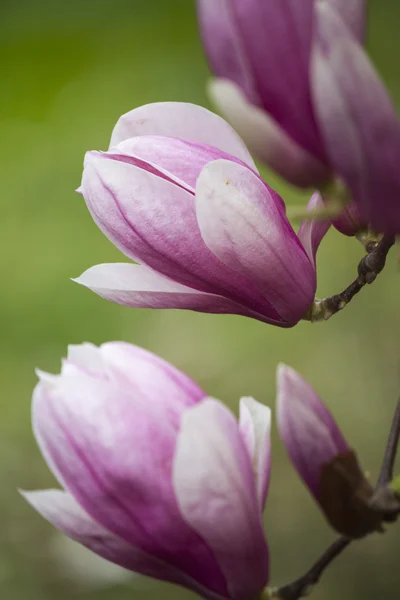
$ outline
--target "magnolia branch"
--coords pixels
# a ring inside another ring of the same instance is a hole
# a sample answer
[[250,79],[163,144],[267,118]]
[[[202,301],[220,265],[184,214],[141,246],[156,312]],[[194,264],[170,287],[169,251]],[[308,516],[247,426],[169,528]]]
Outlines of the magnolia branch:
[[[371,501],[371,507],[375,508],[380,511],[384,508],[387,512],[387,516],[384,520],[387,522],[395,521],[399,513],[399,501],[395,494],[389,485],[393,477],[393,470],[399,442],[400,434],[400,398],[397,403],[389,434],[379,475],[374,495]],[[279,600],[298,600],[308,594],[313,586],[317,584],[326,569],[350,544],[352,540],[345,537],[340,537],[330,546],[305,574],[291,583],[281,587],[277,591],[273,596]]]
[[363,287],[367,284],[371,284],[383,269],[385,265],[388,252],[395,242],[395,237],[391,235],[384,235],[380,241],[370,241],[365,244],[367,254],[363,257],[358,266],[358,276],[347,288],[340,293],[320,300],[316,299],[304,319],[312,322],[326,320],[344,308]]
[[306,574],[289,584],[280,588],[278,591],[277,596],[280,600],[297,600],[307,595],[312,587],[317,584],[325,569],[333,562],[336,557],[340,555],[343,551],[352,541],[344,537],[341,537],[334,542],[322,555],[310,569]]

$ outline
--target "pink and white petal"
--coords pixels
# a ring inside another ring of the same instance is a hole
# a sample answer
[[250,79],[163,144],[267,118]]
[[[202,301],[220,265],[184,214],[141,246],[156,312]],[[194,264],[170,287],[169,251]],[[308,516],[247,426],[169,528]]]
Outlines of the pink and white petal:
[[319,490],[320,475],[323,466],[333,460],[338,454],[347,452],[349,448],[339,428],[330,413],[309,384],[294,370],[286,365],[280,364],[277,371],[277,420],[279,432],[289,455],[295,467],[312,493],[317,497]]
[[260,104],[260,100],[244,42],[240,34],[232,0],[197,0],[198,19],[200,26],[200,32],[202,40],[212,72],[217,76],[233,82],[243,91],[247,99],[254,104]]
[[130,307],[174,309],[185,309],[200,312],[219,314],[235,314],[252,317],[268,323],[277,324],[278,322],[231,300],[222,296],[201,292],[174,282],[167,278],[144,266],[126,263],[108,263],[94,266],[85,271],[80,277],[73,279],[76,283],[83,285],[105,299]]
[[[94,378],[81,372],[79,377],[62,377],[62,384],[50,389],[41,384],[36,387],[33,402],[33,426],[36,439],[49,465],[63,485],[94,520],[125,541],[185,572],[191,577],[218,593],[226,589],[223,576],[210,551],[198,535],[187,526],[179,511],[171,481],[171,471],[177,432],[180,426],[181,415],[188,406],[184,402],[168,401],[172,394],[188,394],[162,370],[154,368],[154,382],[144,387],[139,379],[135,385],[122,380],[120,373],[106,380]],[[154,399],[154,386],[159,392]]]
[[317,4],[316,11],[317,32],[313,51],[312,84],[315,108],[332,166],[350,188],[363,216],[375,230],[390,233],[400,232],[400,205],[398,201],[400,190],[400,124],[386,90],[364,51],[341,20],[327,3]]
[[180,138],[193,142],[213,146],[237,158],[256,170],[254,162],[243,141],[230,125],[219,116],[200,106],[188,103],[178,102],[162,102],[144,105],[133,110],[120,117],[113,131],[110,144],[110,148],[127,139],[133,137],[147,135],[159,135]]
[[261,404],[251,397],[245,397],[240,399],[240,412],[239,427],[250,457],[253,469],[260,510],[263,510],[267,496],[270,478],[271,464],[271,448],[270,439],[271,417],[271,410],[266,406]]
[[113,534],[91,518],[82,508],[70,494],[64,491],[55,489],[28,491],[21,491],[22,496],[33,508],[55,527],[71,538],[87,547],[97,554],[127,569],[139,572],[144,572],[139,567],[143,558],[150,563],[154,560],[156,565],[160,562]]
[[196,209],[198,222],[203,240],[214,254],[226,265],[237,273],[245,275],[255,282],[262,293],[283,319],[294,324],[304,315],[314,298],[316,283],[315,270],[298,239],[286,218],[279,209],[274,199],[274,193],[254,173],[240,165],[222,159],[208,164],[203,170],[196,185]]
[[100,352],[103,360],[108,369],[109,377],[123,377],[123,383],[133,387],[145,389],[152,403],[161,403],[159,410],[168,409],[168,403],[179,404],[184,408],[192,406],[204,398],[206,394],[191,378],[168,362],[156,355],[140,347],[124,342],[108,342],[101,345]]
[[105,366],[101,356],[101,353],[99,348],[93,344],[86,342],[82,344],[73,344],[68,346],[68,362],[73,364],[91,373],[95,373],[97,376],[104,373]]
[[[140,168],[98,153],[87,153],[83,181],[83,187],[85,199],[94,220],[111,241],[129,257],[148,266],[163,275],[179,283],[203,292],[226,296],[257,311],[261,310],[266,316],[279,321],[279,316],[269,306],[253,282],[243,274],[236,273],[223,265],[204,243],[197,222],[194,199],[192,194],[173,183]],[[247,167],[241,167],[256,176]]]
[[[160,218],[160,209],[164,226],[166,209],[159,206],[163,200],[168,208],[172,206],[179,210],[179,217],[190,226],[192,219],[191,214],[192,197],[189,192],[155,174],[145,170],[141,166],[121,161],[120,156],[94,152],[88,152],[85,157],[85,165],[82,182],[82,190],[85,200],[94,220],[103,232],[119,249],[132,259],[146,261],[146,257],[152,262],[161,261],[163,257],[151,246],[152,236],[158,236],[154,230]],[[142,229],[136,232],[137,223],[142,224]],[[166,256],[162,263],[170,264]],[[150,227],[155,221],[154,228]],[[153,198],[155,206],[152,205]]]
[[365,38],[366,16],[367,9],[366,4],[366,0],[324,0],[333,8],[350,29],[361,44]]
[[209,86],[209,94],[218,109],[232,124],[251,150],[263,161],[285,179],[295,185],[302,187],[308,187],[320,185],[329,179],[330,169],[298,144],[262,109],[250,103],[236,84],[226,79],[213,79]]
[[303,0],[299,3],[295,0],[263,1],[257,0],[231,0],[232,10],[237,26],[238,34],[243,41],[257,91],[262,101],[262,106],[286,132],[292,138],[301,146],[320,160],[326,162],[325,150],[314,118],[309,86],[309,67],[313,25],[313,17],[315,0]]
[[204,588],[181,571],[151,555],[144,552],[137,546],[127,543],[121,538],[113,534],[95,521],[87,514],[69,493],[54,489],[20,492],[30,505],[55,527],[77,542],[83,545],[101,557],[131,571],[184,586],[198,593],[205,593],[204,597],[213,600],[220,600],[224,597],[210,593],[209,597]]
[[244,600],[257,596],[268,580],[269,559],[267,546],[264,536],[250,459],[236,422],[229,410],[216,400],[208,399],[186,411],[183,417],[181,430],[179,434],[173,468],[173,483],[179,507],[185,520],[205,541],[212,551],[227,581],[229,596],[232,600]]
[[124,161],[128,156],[139,158],[152,165],[155,170],[162,170],[168,178],[175,181],[193,193],[197,179],[202,169],[207,163],[217,159],[222,158],[239,162],[235,157],[214,147],[176,138],[161,136],[153,136],[147,135],[130,138],[122,142],[113,149],[113,153],[121,153]]
[[[319,246],[322,240],[331,226],[331,222],[328,218],[324,219],[319,218],[311,219],[304,219],[299,228],[298,236],[311,262],[315,267],[316,259],[316,254]],[[307,211],[311,213],[325,206],[321,196],[317,191],[311,197],[307,205]]]

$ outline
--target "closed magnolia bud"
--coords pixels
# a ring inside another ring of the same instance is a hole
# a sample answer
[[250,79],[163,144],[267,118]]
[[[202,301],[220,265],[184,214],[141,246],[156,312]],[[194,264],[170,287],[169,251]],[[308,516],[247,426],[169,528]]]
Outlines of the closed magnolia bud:
[[63,489],[25,492],[24,496],[32,506],[56,527],[97,554],[129,570],[184,586],[211,600],[254,600],[268,581],[269,557],[261,519],[268,489],[270,466],[270,410],[250,398],[241,399],[239,424],[223,404],[209,397],[188,377],[155,355],[129,344],[113,342],[97,347],[91,345],[71,346],[59,376],[42,373],[33,397],[33,423],[35,435],[44,456]]
[[310,385],[292,369],[284,365],[280,365],[277,374],[277,417],[279,432],[294,466],[319,505],[330,525],[339,533],[349,538],[360,538],[374,531],[380,531],[388,515],[393,514],[393,506],[385,506],[381,503],[375,502],[375,491],[363,473],[355,453],[348,445],[332,416]]

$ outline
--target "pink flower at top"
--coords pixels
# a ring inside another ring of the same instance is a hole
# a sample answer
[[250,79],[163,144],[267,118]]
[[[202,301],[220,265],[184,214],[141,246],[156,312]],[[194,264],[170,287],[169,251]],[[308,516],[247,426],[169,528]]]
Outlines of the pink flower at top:
[[348,234],[370,225],[377,231],[397,234],[400,230],[400,124],[388,95],[361,44],[364,37],[366,4],[363,0],[238,0],[197,0],[201,35],[211,68],[216,77],[211,86],[211,94],[219,107],[254,151],[284,177],[296,185],[322,188],[336,176],[347,185],[360,213],[355,221],[356,212],[352,210],[349,218],[343,217],[338,228]]

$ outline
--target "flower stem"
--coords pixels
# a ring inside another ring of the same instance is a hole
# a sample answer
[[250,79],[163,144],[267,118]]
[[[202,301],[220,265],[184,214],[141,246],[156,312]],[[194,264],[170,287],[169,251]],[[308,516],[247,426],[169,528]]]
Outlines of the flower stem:
[[340,293],[323,299],[315,299],[311,307],[303,319],[313,322],[329,319],[333,315],[343,309],[364,286],[372,283],[383,269],[385,265],[388,252],[395,242],[395,237],[391,235],[383,235],[380,241],[373,241],[366,245],[367,254],[363,257],[358,266],[358,277],[344,290]]
[[337,556],[339,556],[343,551],[351,542],[348,538],[342,537],[336,540],[322,555],[305,574],[293,582],[280,588],[279,589],[277,594],[279,599],[284,600],[297,600],[308,594],[313,586],[317,583],[325,570]]

